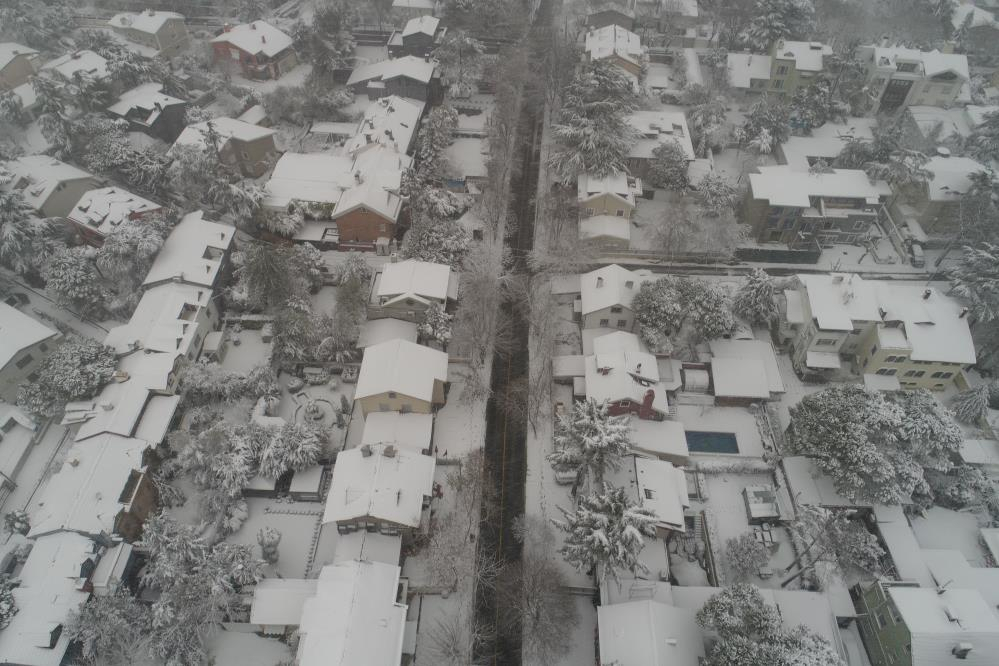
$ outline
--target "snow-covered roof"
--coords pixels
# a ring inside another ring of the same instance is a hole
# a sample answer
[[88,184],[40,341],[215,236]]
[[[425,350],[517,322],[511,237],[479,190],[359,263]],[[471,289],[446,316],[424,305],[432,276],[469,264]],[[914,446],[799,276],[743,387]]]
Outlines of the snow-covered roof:
[[797,276],[804,288],[803,303],[807,305],[811,317],[817,320],[818,328],[823,330],[853,331],[855,321],[864,321],[868,322],[880,320],[879,304],[876,291],[857,274],[810,275],[802,274]]
[[749,175],[751,198],[768,201],[771,206],[784,206],[806,208],[811,206],[810,197],[839,197],[861,199],[872,206],[892,194],[891,186],[883,180],[871,181],[863,170],[834,169],[831,173],[810,173],[806,171],[798,171],[787,165],[759,167],[759,173]]
[[397,602],[400,567],[377,562],[350,561],[324,566],[318,577],[316,595],[305,602],[299,629],[300,638],[296,658],[299,666],[351,666],[357,664],[369,666],[399,666],[402,652],[407,606]]
[[302,611],[306,601],[316,595],[319,581],[315,579],[301,579],[270,578],[259,581],[254,588],[249,623],[256,625],[298,625],[302,616]]
[[395,96],[389,96],[378,99],[367,107],[354,135],[345,144],[345,150],[353,154],[369,148],[374,144],[381,144],[394,148],[397,152],[406,153],[412,142],[425,106],[423,102]]
[[979,531],[979,541],[983,544],[989,555],[995,561],[999,561],[999,528],[981,528]]
[[[878,391],[887,391],[885,392],[897,391],[901,389],[901,384],[899,378],[895,375],[881,375],[874,373],[864,373],[862,378],[865,387],[871,390]],[[815,367],[810,365],[809,367]]]
[[644,508],[653,510],[657,517],[657,523],[669,529],[682,531],[684,527],[684,510],[690,506],[686,481],[684,471],[669,462],[635,456],[633,456],[636,479],[638,503]]
[[9,182],[0,186],[5,191],[18,190],[26,203],[37,211],[44,207],[52,195],[62,184],[73,181],[93,179],[92,175],[74,166],[45,155],[27,155],[8,162],[3,166],[14,176]]
[[0,473],[9,478],[13,478],[20,467],[26,454],[33,442],[38,426],[28,415],[15,406],[0,400],[0,432],[3,432],[3,443],[0,447]]
[[763,360],[752,358],[737,358],[715,357],[711,363],[711,370],[713,381],[714,395],[720,397],[766,399],[770,397],[769,385]]
[[143,295],[128,323],[111,329],[104,342],[120,354],[136,349],[160,352],[173,358],[178,355],[187,355],[194,338],[205,332],[196,324],[197,312],[207,307],[212,296],[212,290],[203,286],[170,282],[149,288]]
[[419,526],[425,496],[431,496],[436,459],[407,448],[399,448],[389,444],[374,444],[341,451],[335,461],[323,518],[323,523],[343,523],[367,518],[371,520],[389,522],[402,527],[415,528]]
[[925,289],[923,285],[908,285],[875,283],[882,308],[886,313],[883,319],[887,322],[901,322],[908,342],[911,348],[910,358],[917,361],[929,361],[968,364],[976,363],[976,352],[967,318],[962,316],[964,309],[960,303],[934,288]]
[[899,580],[917,583],[922,586],[932,586],[933,582],[928,568],[921,555],[920,546],[910,525],[900,506],[876,506],[874,510],[878,531],[898,574]]
[[769,80],[770,78],[772,60],[770,56],[744,53],[727,53],[727,69],[731,87],[749,89],[753,80]]
[[863,57],[871,58],[876,68],[882,68],[895,71],[899,63],[916,63],[921,65],[923,72],[928,78],[947,72],[952,72],[967,82],[970,78],[967,58],[964,54],[942,53],[935,49],[931,51],[921,51],[916,49],[899,46],[863,46],[858,49],[858,53]]
[[107,60],[92,50],[82,50],[69,53],[48,62],[42,66],[42,70],[55,72],[66,81],[73,81],[75,75],[88,76],[100,79],[108,77]]
[[345,85],[352,86],[364,82],[374,80],[381,80],[385,81],[400,77],[405,77],[426,84],[430,82],[438,64],[434,60],[408,55],[398,58],[383,60],[355,67]]
[[333,214],[333,220],[360,208],[365,208],[393,222],[397,220],[402,204],[402,199],[397,192],[384,187],[380,182],[366,179],[344,191]]
[[604,59],[615,55],[634,64],[639,64],[641,60],[643,51],[640,36],[616,24],[611,24],[595,30],[588,31],[586,35],[584,49],[591,59]]
[[59,334],[51,329],[22,312],[5,303],[0,302],[0,369],[6,367],[21,351]]
[[704,655],[703,637],[692,612],[652,600],[640,600],[601,606],[597,607],[599,637],[600,663],[624,666],[697,666]]
[[203,219],[203,211],[196,211],[185,216],[169,235],[154,262],[143,283],[147,287],[168,280],[209,287],[214,284],[222,265],[222,254],[231,247],[236,228]]
[[599,177],[586,173],[579,174],[577,181],[577,198],[582,205],[591,199],[605,195],[612,195],[633,207],[635,206],[635,193],[641,191],[635,182],[626,173],[618,171],[606,176]]
[[420,400],[433,401],[435,381],[447,382],[448,358],[446,353],[402,340],[392,340],[365,348],[355,391],[356,399],[392,392]]
[[651,111],[638,111],[628,116],[628,123],[639,132],[640,136],[631,149],[628,157],[650,159],[653,152],[659,145],[668,141],[674,141],[683,149],[688,158],[692,160],[695,156],[685,115],[681,108],[674,109],[662,109]]
[[14,42],[0,42],[0,71],[9,64],[17,57],[22,55],[27,56],[37,55],[38,51]]
[[106,235],[124,222],[150,212],[162,209],[160,205],[117,187],[105,187],[86,192],[77,203],[67,217],[72,221]]
[[317,203],[337,203],[345,189],[354,183],[351,167],[353,160],[348,157],[319,153],[298,153],[286,152],[278,159],[270,178],[264,187],[267,197],[267,206],[282,207],[294,200]]
[[144,440],[154,446],[163,441],[176,412],[181,396],[158,394],[139,383],[134,383],[131,378],[122,383],[112,382],[95,399],[95,408],[89,412],[90,416],[81,425],[74,438],[78,442],[105,434],[112,434]]
[[960,643],[969,643],[973,648],[963,661],[970,666],[990,666],[995,663],[995,657],[999,652],[999,619],[977,591],[947,587],[942,592],[934,588],[920,588],[900,586],[889,586],[887,592],[910,633],[911,659],[912,666],[935,666],[953,661],[954,657],[952,650]]
[[634,298],[644,280],[648,279],[648,275],[631,271],[615,264],[611,264],[580,276],[580,287],[582,314],[584,315],[613,306],[620,306],[630,310]]
[[293,45],[293,38],[265,21],[259,20],[250,23],[232,26],[221,34],[212,39],[212,43],[228,43],[243,51],[254,55],[260,53],[272,58]]
[[157,34],[167,21],[173,19],[184,20],[184,16],[179,13],[149,9],[138,13],[118,13],[108,21],[108,25],[113,28],[125,28],[153,35]]
[[64,626],[71,616],[90,596],[90,592],[83,589],[85,579],[81,577],[83,564],[89,559],[97,561],[94,541],[81,535],[64,533],[36,539],[29,555],[18,576],[20,583],[12,592],[18,610],[0,634],[0,664],[30,664],[34,666],[57,666],[61,664],[70,642],[69,633]]
[[382,268],[375,293],[382,305],[391,305],[407,298],[413,298],[443,302],[455,296],[452,283],[456,280],[450,266],[409,259],[400,262],[387,264]]
[[930,201],[955,202],[963,195],[967,193],[972,185],[971,176],[976,173],[988,171],[986,166],[969,157],[951,156],[942,156],[938,155],[929,159],[924,167],[933,174],[927,184],[927,193]]
[[653,393],[652,409],[661,414],[668,413],[667,389],[660,382],[659,368],[656,358],[646,351],[635,334],[619,331],[598,337],[593,340],[593,354],[585,358],[585,368],[586,396],[600,402],[608,401],[613,402],[625,400],[641,405],[649,392]]
[[809,158],[821,158],[830,163],[839,155],[851,138],[869,140],[873,138],[872,130],[875,120],[871,118],[850,118],[847,124],[827,122],[822,126],[813,130],[811,135],[806,137],[791,137],[781,147],[785,163],[797,171],[807,172],[810,167]]
[[37,103],[37,94],[32,83],[29,81],[13,88],[12,91],[21,100],[22,108],[25,109],[31,109]]
[[859,504],[842,496],[835,488],[833,480],[818,467],[813,460],[804,456],[784,456],[781,462],[786,474],[791,494],[799,504],[819,506],[830,508],[847,507],[870,507],[870,504]]
[[127,117],[132,114],[131,120],[150,127],[158,118],[165,107],[186,103],[185,101],[166,94],[162,92],[162,84],[152,82],[141,84],[123,93],[119,97],[117,102],[108,107],[107,112],[123,117]]
[[675,459],[685,459],[690,455],[684,426],[679,421],[671,420],[658,421],[638,418],[633,416],[629,419],[630,437],[634,449],[653,456],[660,457],[664,456]]
[[976,465],[991,466],[995,467],[999,466],[999,441],[992,439],[965,439],[962,444],[959,454],[962,460],[967,464]]
[[986,121],[986,115],[999,112],[999,105],[966,105],[963,109],[971,128],[976,128]]
[[74,444],[68,449],[62,468],[48,482],[35,509],[30,516],[31,530],[28,537],[36,537],[60,531],[72,531],[93,535],[114,533],[117,516],[127,507],[121,495],[134,472],[144,470],[143,455],[149,446],[146,441],[109,434]]
[[433,414],[390,412],[373,412],[364,417],[364,427],[360,444],[394,444],[399,447],[416,452],[421,452],[430,448],[433,428]]
[[[748,359],[761,361],[765,372],[764,378],[770,393],[785,393],[785,386],[782,379],[775,352],[772,343],[767,340],[755,340],[718,339],[709,342],[710,351],[714,358],[713,365],[720,359]],[[717,372],[715,375],[717,395]],[[729,366],[728,371],[735,369]]]
[[207,146],[206,139],[210,124],[225,142],[232,140],[244,142],[252,142],[275,134],[277,130],[226,117],[220,117],[212,120],[188,125],[175,141],[174,146],[181,145],[191,145],[203,148]]
[[436,9],[437,4],[437,0],[393,0],[392,7],[394,9],[415,9],[428,10],[432,11]]
[[488,144],[483,138],[456,138],[445,150],[450,172],[460,178],[483,178],[487,175],[486,162],[489,151]]
[[580,219],[578,231],[581,240],[587,240],[603,238],[610,238],[629,242],[631,233],[631,222],[629,218],[610,215],[597,215]]
[[936,586],[959,589],[978,590],[995,614],[999,615],[999,568],[991,567],[973,567],[960,550],[925,549],[920,552]]
[[969,27],[988,27],[999,28],[999,22],[997,22],[993,13],[969,3],[962,3],[954,2],[951,17],[951,21],[952,25],[955,30],[961,27],[964,23],[968,14],[972,14],[972,20]]
[[791,41],[781,41],[775,46],[773,58],[782,59],[789,59],[795,61],[795,68],[800,71],[818,72],[823,70],[823,64],[824,56],[832,55],[833,51],[830,46],[817,42]]
[[384,342],[396,339],[406,340],[413,343],[417,343],[418,333],[418,325],[413,322],[392,318],[368,319],[362,327],[358,340],[357,347],[361,349]]
[[390,535],[364,530],[358,530],[338,535],[333,555],[333,563],[339,563],[354,560],[361,560],[396,565],[401,561],[402,535]]
[[907,112],[924,138],[928,138],[939,127],[939,133],[935,135],[937,140],[943,140],[953,136],[965,137],[969,136],[975,124],[968,118],[975,112],[969,112],[967,107],[963,108],[955,107],[946,109],[941,107],[916,105],[908,107]]
[[402,36],[405,37],[417,34],[424,34],[433,37],[439,27],[440,20],[432,16],[426,15],[411,19],[407,22],[402,31]]
[[120,587],[129,565],[134,549],[132,544],[125,542],[121,542],[105,551],[91,577],[91,581],[96,594],[110,593]]

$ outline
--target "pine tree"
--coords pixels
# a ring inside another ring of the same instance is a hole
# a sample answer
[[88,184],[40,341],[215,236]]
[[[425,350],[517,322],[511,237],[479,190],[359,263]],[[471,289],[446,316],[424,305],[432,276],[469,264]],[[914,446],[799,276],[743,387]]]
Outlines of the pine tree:
[[18,405],[30,413],[40,417],[51,416],[67,402],[93,397],[112,378],[117,366],[117,359],[113,349],[89,339],[80,340],[72,339],[61,344],[43,361],[37,372],[37,380],[20,385],[18,393]]
[[628,571],[634,574],[647,573],[648,568],[637,558],[644,547],[644,537],[654,538],[656,517],[653,511],[636,505],[625,489],[604,484],[600,491],[580,498],[575,509],[571,511],[558,507],[565,520],[552,522],[560,530],[566,533],[565,541],[560,551],[566,561],[580,571],[596,569],[602,582],[608,575],[617,582],[619,571]]
[[722,176],[714,172],[710,172],[703,177],[695,188],[695,196],[703,212],[710,217],[718,217],[723,213],[732,209],[737,195],[735,188]]
[[743,580],[751,575],[755,575],[762,567],[766,566],[770,559],[770,553],[766,546],[760,542],[752,532],[746,532],[738,537],[727,539],[726,544],[725,558],[729,568],[735,575],[738,580]]
[[366,260],[364,253],[354,251],[350,251],[344,259],[333,266],[330,272],[331,277],[336,283],[341,285],[354,281],[366,285],[370,280],[373,275],[373,270]]
[[102,287],[102,281],[89,250],[85,248],[68,248],[59,251],[50,258],[42,270],[42,276],[46,284],[46,293],[60,305],[76,309],[85,313],[97,311],[105,301],[105,293]]
[[995,383],[985,382],[976,387],[960,392],[952,399],[951,408],[955,416],[959,421],[971,425],[977,425],[986,415],[990,399],[995,390]]
[[448,218],[436,221],[424,219],[413,225],[404,238],[401,253],[404,258],[446,265],[459,270],[469,249],[470,237],[466,229],[456,220]]
[[446,346],[453,334],[452,324],[453,320],[453,316],[447,312],[441,304],[433,301],[428,307],[418,328],[418,333],[426,339],[434,340],[441,344]]
[[30,220],[31,208],[24,201],[19,191],[14,190],[9,192],[0,192],[0,264],[9,268],[20,274],[30,272],[35,266],[30,249],[33,241],[39,232]]
[[803,546],[795,560],[784,570],[785,575],[797,567],[798,571],[782,582],[781,586],[786,587],[789,583],[812,570],[821,562],[831,565],[835,571],[844,576],[861,571],[869,574],[878,571],[880,559],[884,554],[876,536],[846,511],[834,511],[811,505],[800,505],[797,518],[789,527]]
[[433,52],[433,56],[438,62],[441,72],[442,83],[447,87],[449,96],[457,98],[468,97],[477,91],[477,86],[483,75],[484,45],[464,30],[457,29],[448,31],[441,43]]
[[276,479],[288,471],[298,471],[314,466],[318,461],[322,452],[322,439],[317,429],[298,423],[288,423],[278,432],[272,433],[267,444],[260,455],[259,468],[258,473],[266,478]]
[[607,402],[601,403],[591,398],[581,402],[575,402],[569,413],[559,417],[554,436],[554,452],[548,455],[548,459],[556,469],[577,469],[577,477],[573,487],[574,493],[586,478],[591,478],[598,488],[602,485],[605,470],[619,470],[622,458],[630,452],[632,444],[629,437],[630,427],[626,416],[610,416]]
[[688,295],[686,301],[691,323],[694,330],[701,340],[717,339],[731,332],[735,327],[735,322],[729,297],[722,287],[718,285],[699,280],[689,279],[680,284],[688,285]]
[[745,583],[736,583],[711,596],[697,613],[696,618],[698,624],[706,630],[717,632],[722,642],[734,636],[757,637],[769,636],[779,631],[781,620],[775,608],[765,602],[757,586]]
[[803,39],[809,36],[814,26],[815,12],[812,0],[758,0],[756,4],[755,15],[744,33],[744,40],[760,52],[767,52],[778,41],[786,39]]
[[746,280],[740,287],[734,297],[732,307],[734,314],[755,325],[768,326],[778,319],[779,313],[776,300],[776,291],[773,279],[761,268],[753,268],[747,276]]
[[129,666],[144,656],[148,656],[152,641],[153,619],[149,607],[132,596],[124,589],[119,589],[109,595],[94,595],[70,616],[67,626],[69,636],[80,645],[82,658],[86,664],[113,666]]
[[977,247],[965,247],[960,264],[948,272],[948,277],[952,280],[954,292],[968,301],[971,313],[980,324],[990,324],[999,320],[999,244],[984,242]]
[[675,141],[670,140],[659,145],[653,151],[647,178],[653,186],[679,192],[685,191],[689,187],[688,174],[688,166],[689,160],[683,148]]

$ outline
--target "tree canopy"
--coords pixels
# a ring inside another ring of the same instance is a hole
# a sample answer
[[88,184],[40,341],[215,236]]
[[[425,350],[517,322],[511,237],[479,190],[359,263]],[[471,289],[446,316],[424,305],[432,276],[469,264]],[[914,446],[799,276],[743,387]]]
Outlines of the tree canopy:
[[100,389],[111,380],[117,366],[117,358],[112,348],[88,339],[79,340],[71,339],[58,346],[42,363],[37,372],[37,381],[21,384],[18,393],[18,405],[33,415],[43,417],[50,416],[68,402],[95,396]]

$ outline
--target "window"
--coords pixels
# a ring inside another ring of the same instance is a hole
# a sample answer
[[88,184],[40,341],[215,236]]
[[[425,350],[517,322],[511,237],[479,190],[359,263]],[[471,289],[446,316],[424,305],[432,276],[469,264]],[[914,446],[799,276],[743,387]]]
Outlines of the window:
[[621,313],[623,309],[621,306],[612,306],[611,309],[611,313]]
[[22,369],[29,365],[34,359],[30,354],[26,354],[26,355],[19,359],[15,364],[18,369]]
[[784,85],[784,81],[780,79],[773,81],[773,87],[775,90],[779,90],[783,89]]
[[906,356],[900,356],[890,355],[885,358],[885,362],[890,363],[900,363],[906,360]]
[[622,400],[618,403],[621,407],[626,408],[630,407],[630,401],[628,400]]
[[412,412],[412,405],[408,404],[402,404],[400,407],[400,412],[403,413],[408,413]]
[[938,383],[934,385],[934,390],[940,390],[944,388],[944,385],[940,383]]
[[931,374],[931,378],[938,379],[950,379],[954,374],[950,372],[935,372]]
[[624,210],[620,209],[617,209],[616,214],[617,217],[624,217]]
[[838,341],[834,339],[819,339],[814,343],[818,346],[834,346]]
[[627,321],[623,319],[619,319],[617,322],[617,327],[620,328],[626,328],[627,324]]
[[868,226],[868,222],[864,220],[858,220],[854,222],[854,230],[859,231],[864,229]]
[[609,319],[600,319],[599,322],[599,326],[601,327],[605,327],[609,326]]
[[386,412],[391,411],[389,405],[385,403],[379,403],[378,409],[382,412]]
[[652,489],[645,488],[647,489],[644,489],[644,494],[646,499],[655,499],[655,491]]
[[625,288],[630,289],[634,288],[634,282],[630,280],[625,282]]
[[594,208],[586,208],[585,210],[585,214],[588,218],[589,217],[593,216],[594,212]]
[[38,380],[38,374],[33,372],[27,376],[28,381],[30,382],[34,382]]
[[925,371],[910,370],[905,372],[903,376],[906,377],[919,378],[925,376]]
[[897,368],[881,368],[876,371],[876,375],[889,376],[894,376],[897,372]]
[[777,75],[780,76],[785,76],[788,72],[788,66],[786,65],[780,65],[777,69]]
[[389,399],[396,399],[397,395],[397,393],[393,391],[389,391],[388,394]]

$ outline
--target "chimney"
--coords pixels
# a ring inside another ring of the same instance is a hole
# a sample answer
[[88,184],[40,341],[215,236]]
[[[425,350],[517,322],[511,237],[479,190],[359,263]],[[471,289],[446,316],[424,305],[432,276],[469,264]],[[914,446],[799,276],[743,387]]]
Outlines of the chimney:
[[887,311],[883,308],[879,307],[878,310],[880,318],[883,320],[885,319],[887,315]]
[[388,445],[383,449],[383,453],[384,457],[390,458],[394,458],[397,452],[394,445]]
[[639,374],[640,376],[642,369],[642,364],[640,363],[638,363],[636,367],[636,374]]
[[266,37],[265,35],[261,35],[261,39],[262,43],[266,43]]
[[927,289],[923,291],[922,299],[924,300],[928,300],[932,294],[932,290],[931,289]]
[[147,10],[148,16],[155,16],[155,12],[156,13],[154,9],[151,8]]
[[965,660],[973,650],[973,644],[966,642],[960,642],[952,648],[952,654],[958,659]]
[[603,286],[603,279],[602,277],[598,277],[596,283],[596,288],[602,288]]
[[251,22],[250,24],[250,28],[253,30],[256,30],[256,24],[255,22]]
[[371,446],[366,444],[360,447],[360,449],[363,457],[370,457],[372,454]]
[[959,318],[963,318],[967,315],[969,311],[969,307],[963,307],[959,315]]
[[362,174],[360,170],[358,170],[354,172],[354,179],[356,184],[362,184],[363,182],[363,178]]
[[652,406],[655,396],[655,391],[652,389],[648,389],[645,394],[638,414],[640,419],[649,420],[656,418]]
[[223,25],[223,33],[227,33],[231,31],[231,26],[228,22]]

